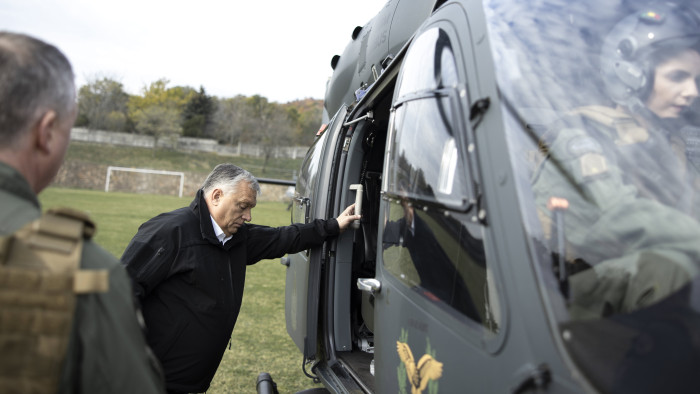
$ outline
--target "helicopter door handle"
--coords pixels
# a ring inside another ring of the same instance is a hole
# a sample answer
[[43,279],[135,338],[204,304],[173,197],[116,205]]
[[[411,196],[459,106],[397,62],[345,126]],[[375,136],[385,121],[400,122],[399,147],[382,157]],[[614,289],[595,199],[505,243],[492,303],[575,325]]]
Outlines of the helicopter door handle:
[[285,266],[288,267],[290,267],[290,257],[288,256],[284,256],[280,259],[280,263]]
[[369,292],[373,295],[377,293],[381,290],[381,282],[376,279],[372,278],[358,278],[357,285],[358,289],[362,291]]
[[[362,209],[363,193],[363,184],[351,184],[349,188],[351,190],[356,190],[355,210],[355,214],[361,214]],[[352,224],[352,229],[357,229],[360,227],[361,221],[356,219]]]

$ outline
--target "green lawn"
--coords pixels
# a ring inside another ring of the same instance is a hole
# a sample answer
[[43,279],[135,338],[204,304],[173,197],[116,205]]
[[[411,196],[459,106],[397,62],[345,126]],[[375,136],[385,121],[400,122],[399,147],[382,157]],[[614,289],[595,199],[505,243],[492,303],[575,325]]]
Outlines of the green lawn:
[[[293,393],[307,388],[318,387],[301,370],[302,356],[287,334],[285,325],[284,306],[285,267],[277,260],[266,260],[248,268],[243,304],[233,336],[231,349],[226,351],[209,390],[208,394],[229,393],[256,393],[256,379],[260,372],[269,372],[277,384],[280,393]],[[87,211],[97,224],[96,241],[118,258],[141,223],[160,213],[189,205],[190,199],[166,196],[112,193],[84,190],[49,188],[39,195],[44,209],[60,206],[67,206]],[[264,202],[260,201],[253,212],[253,223],[275,226],[290,224],[290,215],[284,202]]]

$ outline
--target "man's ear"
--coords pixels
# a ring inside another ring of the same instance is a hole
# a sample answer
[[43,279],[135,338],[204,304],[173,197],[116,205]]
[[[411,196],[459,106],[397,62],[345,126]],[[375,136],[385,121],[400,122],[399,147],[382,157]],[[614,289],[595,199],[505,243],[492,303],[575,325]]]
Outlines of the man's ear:
[[55,127],[56,122],[58,121],[56,112],[52,110],[47,110],[40,118],[35,125],[35,144],[40,151],[44,153],[50,153],[52,148],[51,144],[54,137]]
[[223,196],[223,190],[218,188],[215,188],[211,193],[211,198],[212,204],[216,205],[215,206],[219,204],[221,199]]

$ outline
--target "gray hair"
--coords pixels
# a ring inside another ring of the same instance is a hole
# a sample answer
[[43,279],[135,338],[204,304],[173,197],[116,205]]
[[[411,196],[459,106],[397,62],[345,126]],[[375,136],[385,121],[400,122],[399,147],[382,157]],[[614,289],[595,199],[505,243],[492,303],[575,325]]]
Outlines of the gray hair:
[[70,63],[64,54],[54,46],[32,37],[22,34],[0,31],[0,147],[9,147],[41,117],[48,110],[55,110],[58,118],[62,119],[70,113],[75,106],[76,95],[73,70]]
[[201,190],[207,195],[216,188],[221,188],[226,193],[231,191],[242,181],[247,182],[252,190],[258,195],[261,193],[261,189],[257,180],[250,172],[230,163],[224,163],[216,166],[208,176],[202,185]]

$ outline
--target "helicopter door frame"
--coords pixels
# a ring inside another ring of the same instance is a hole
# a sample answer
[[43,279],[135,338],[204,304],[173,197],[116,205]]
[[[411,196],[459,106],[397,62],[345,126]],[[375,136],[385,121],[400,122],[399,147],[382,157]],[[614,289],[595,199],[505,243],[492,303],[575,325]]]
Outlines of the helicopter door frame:
[[[324,262],[327,258],[330,243],[326,242],[321,246],[305,251],[289,255],[286,273],[285,294],[285,319],[288,333],[304,356],[305,360],[315,359],[317,351],[318,320],[321,273]],[[312,146],[304,160],[302,169],[308,169],[300,174],[295,192],[294,205],[292,213],[292,222],[300,222],[303,217],[304,224],[318,218],[327,219],[331,185],[329,173],[332,169],[332,164],[340,133],[347,114],[347,106],[342,106],[331,120],[326,130]]]

